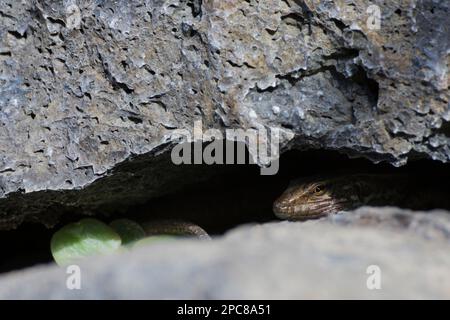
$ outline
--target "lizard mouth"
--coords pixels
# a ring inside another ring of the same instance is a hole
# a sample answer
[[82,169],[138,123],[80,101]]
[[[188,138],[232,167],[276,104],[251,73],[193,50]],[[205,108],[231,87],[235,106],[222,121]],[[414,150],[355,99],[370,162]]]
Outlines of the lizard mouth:
[[295,216],[296,212],[295,207],[291,205],[287,205],[280,202],[275,202],[273,205],[273,211],[276,216],[281,219],[290,219],[294,214]]
[[311,219],[315,219],[323,217],[337,212],[345,209],[348,205],[350,201],[344,200],[339,201],[320,201],[306,204],[291,206],[293,205],[287,205],[276,203],[274,204],[273,209],[276,216],[281,219],[294,220],[301,221]]

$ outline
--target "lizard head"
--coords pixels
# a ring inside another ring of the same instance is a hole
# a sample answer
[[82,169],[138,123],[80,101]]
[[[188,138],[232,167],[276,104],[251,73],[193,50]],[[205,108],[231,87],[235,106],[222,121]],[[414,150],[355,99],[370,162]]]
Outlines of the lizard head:
[[276,216],[282,219],[295,220],[301,220],[317,218],[344,210],[349,209],[355,193],[350,190],[351,185],[345,183],[345,181],[340,179],[309,179],[311,180],[296,181],[292,182],[285,192],[274,202],[273,209]]

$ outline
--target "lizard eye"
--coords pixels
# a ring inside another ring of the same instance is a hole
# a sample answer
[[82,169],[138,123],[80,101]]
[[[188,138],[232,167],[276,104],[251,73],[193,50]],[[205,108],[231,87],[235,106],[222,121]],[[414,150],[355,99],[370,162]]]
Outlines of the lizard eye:
[[317,185],[314,189],[313,191],[314,195],[320,195],[324,193],[325,189],[326,188],[322,185]]

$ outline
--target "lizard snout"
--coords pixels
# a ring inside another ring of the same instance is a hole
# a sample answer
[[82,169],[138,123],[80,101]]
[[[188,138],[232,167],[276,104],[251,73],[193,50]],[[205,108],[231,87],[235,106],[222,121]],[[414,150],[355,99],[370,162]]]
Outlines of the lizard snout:
[[273,207],[273,211],[276,216],[281,219],[285,219],[289,218],[291,210],[290,209],[291,207],[287,204],[281,201],[278,201],[278,200],[274,202]]

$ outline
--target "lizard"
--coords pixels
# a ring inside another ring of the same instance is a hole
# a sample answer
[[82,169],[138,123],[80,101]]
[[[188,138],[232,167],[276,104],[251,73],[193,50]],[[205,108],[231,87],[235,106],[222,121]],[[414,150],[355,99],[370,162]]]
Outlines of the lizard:
[[325,176],[315,176],[293,180],[279,198],[274,201],[273,208],[274,213],[279,219],[294,220],[303,220],[319,218],[342,211],[349,211],[365,205],[374,206],[395,206],[418,210],[434,208],[448,208],[450,204],[449,198],[445,191],[434,187],[433,181],[420,176],[401,174],[387,174],[353,173]]

